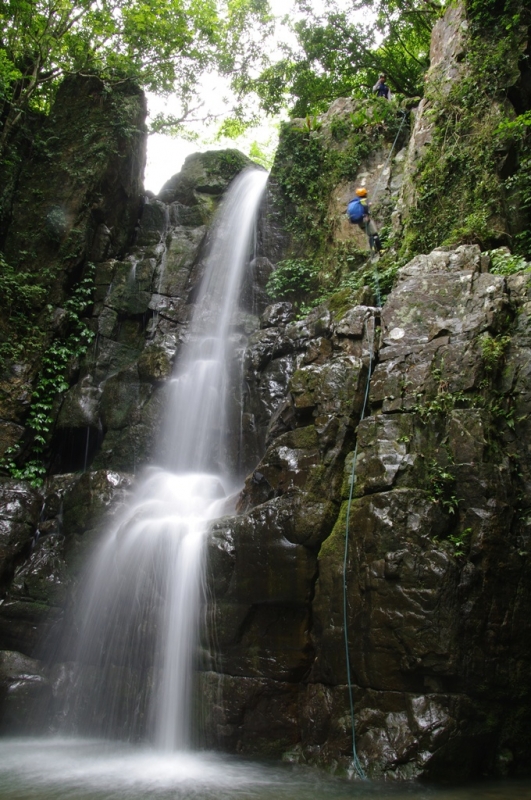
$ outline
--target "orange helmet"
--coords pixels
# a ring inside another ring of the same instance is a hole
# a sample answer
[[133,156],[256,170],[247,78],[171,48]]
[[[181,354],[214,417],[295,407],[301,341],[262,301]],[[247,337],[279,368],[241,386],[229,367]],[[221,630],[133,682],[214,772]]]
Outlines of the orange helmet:
[[365,197],[367,196],[367,192],[366,188],[362,187],[356,189],[355,194],[359,197]]

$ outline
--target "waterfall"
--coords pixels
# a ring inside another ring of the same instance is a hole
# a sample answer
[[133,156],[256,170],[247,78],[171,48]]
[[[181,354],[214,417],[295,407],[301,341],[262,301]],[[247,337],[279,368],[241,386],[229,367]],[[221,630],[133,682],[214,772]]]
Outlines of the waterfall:
[[168,390],[167,414],[160,443],[160,465],[150,467],[136,489],[134,498],[103,537],[89,567],[88,576],[77,604],[76,671],[64,716],[72,729],[127,739],[148,737],[163,751],[189,748],[191,703],[200,611],[203,600],[204,544],[209,521],[222,513],[234,479],[227,471],[225,421],[227,417],[231,319],[236,311],[241,280],[248,261],[255,217],[268,174],[262,171],[247,170],[233,182],[213,224],[210,247],[192,321]]
[[179,471],[211,469],[214,460],[220,473],[225,473],[227,468],[224,452],[226,430],[227,396],[226,390],[229,337],[229,325],[238,296],[244,267],[249,263],[249,247],[254,228],[257,204],[265,186],[265,172],[245,172],[231,189],[213,226],[212,244],[189,332],[189,340],[182,350],[176,376],[170,386],[171,396],[168,405],[168,413],[162,441],[167,451],[166,464],[169,469]]

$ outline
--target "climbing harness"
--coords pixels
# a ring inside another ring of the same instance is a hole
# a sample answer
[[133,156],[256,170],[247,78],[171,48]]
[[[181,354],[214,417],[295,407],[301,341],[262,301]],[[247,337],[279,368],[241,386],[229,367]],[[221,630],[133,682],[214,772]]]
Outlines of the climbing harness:
[[[358,757],[356,747],[354,707],[350,663],[347,623],[348,614],[347,599],[347,572],[350,513],[356,476],[357,450],[358,446],[356,441],[352,464],[352,472],[349,480],[350,486],[346,517],[346,529],[343,568],[343,619],[346,665],[348,690],[349,695],[352,737],[353,765],[361,780],[368,780]],[[369,345],[369,361],[367,379],[362,409],[360,419],[360,424],[365,416],[368,399],[374,353],[374,344],[376,324],[376,319],[373,312],[372,336]],[[369,338],[369,327],[366,323],[367,338]]]

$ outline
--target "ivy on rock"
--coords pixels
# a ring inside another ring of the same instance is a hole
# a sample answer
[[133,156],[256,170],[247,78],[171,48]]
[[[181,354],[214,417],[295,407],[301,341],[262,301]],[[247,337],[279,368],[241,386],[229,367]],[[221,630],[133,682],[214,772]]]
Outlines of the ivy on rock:
[[[94,337],[94,333],[89,326],[83,316],[91,304],[93,295],[95,266],[89,262],[82,278],[77,284],[63,306],[62,335],[55,337],[42,356],[40,371],[32,397],[30,407],[25,426],[29,441],[25,447],[14,446],[8,449],[0,462],[0,466],[14,478],[28,480],[33,487],[41,485],[46,474],[46,455],[50,437],[56,416],[56,399],[69,388],[68,373],[75,360],[83,356]],[[52,307],[48,307],[48,312],[53,313]]]

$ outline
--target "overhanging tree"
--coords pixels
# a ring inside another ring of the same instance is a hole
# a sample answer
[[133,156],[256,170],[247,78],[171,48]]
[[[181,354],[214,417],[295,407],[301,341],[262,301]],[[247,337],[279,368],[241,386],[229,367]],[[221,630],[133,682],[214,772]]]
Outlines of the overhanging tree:
[[358,0],[348,13],[338,7],[334,0],[328,0],[323,13],[318,15],[308,0],[299,0],[302,17],[293,26],[298,46],[285,49],[284,57],[264,71],[258,80],[244,81],[243,91],[257,91],[265,111],[277,112],[285,103],[291,105],[293,116],[303,116],[324,111],[335,98],[352,94],[363,95],[369,92],[380,70],[385,72],[392,90],[406,96],[422,94],[423,76],[429,64],[429,52],[431,29],[442,8],[433,0]]
[[219,3],[214,0],[0,0],[0,153],[19,122],[30,109],[45,111],[49,108],[58,85],[65,75],[78,73],[93,75],[112,82],[132,78],[149,91],[176,92],[182,104],[181,122],[188,115],[201,76],[206,70],[215,69],[226,75],[237,74],[260,60],[264,52],[250,33],[258,24],[263,30],[261,41],[265,40],[270,21],[267,0],[229,0]]

